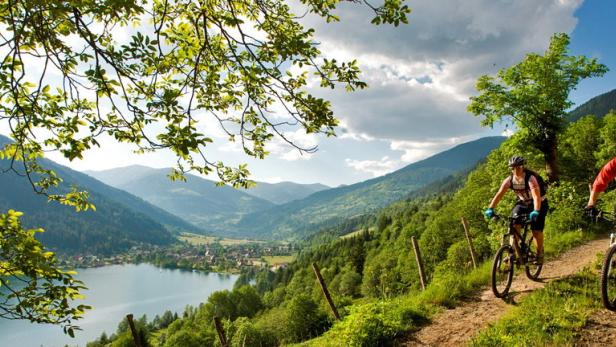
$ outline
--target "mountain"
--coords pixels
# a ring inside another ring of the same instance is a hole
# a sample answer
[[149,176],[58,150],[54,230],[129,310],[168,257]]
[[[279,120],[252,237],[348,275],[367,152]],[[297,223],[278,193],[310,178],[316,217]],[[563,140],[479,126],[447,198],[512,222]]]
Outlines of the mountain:
[[504,141],[505,137],[486,137],[460,145],[386,175],[369,180],[346,186],[320,191],[300,200],[293,201],[273,208],[244,216],[236,225],[230,226],[229,230],[238,236],[279,239],[304,237],[326,226],[338,223],[348,218],[369,212],[405,197],[424,186],[473,167]]
[[267,183],[263,182],[257,182],[256,186],[244,191],[248,194],[267,200],[278,205],[301,199],[319,191],[329,189],[330,187],[319,183],[313,184],[300,184],[292,182]]
[[616,89],[611,91],[594,97],[588,101],[576,108],[568,114],[567,119],[572,122],[577,120],[584,116],[591,114],[600,117],[602,117],[608,113],[612,110],[616,110]]
[[237,222],[243,215],[275,207],[273,203],[228,186],[216,186],[214,181],[204,179],[190,174],[186,175],[187,182],[171,181],[167,176],[171,169],[157,169],[140,166],[131,166],[101,171],[88,171],[89,174],[106,183],[140,197],[154,205],[176,215],[208,232],[225,233],[227,225]]
[[[46,246],[63,253],[111,253],[127,249],[138,243],[165,244],[173,242],[175,238],[166,227],[183,230],[198,231],[196,227],[128,193],[106,185],[88,176],[43,158],[39,162],[44,168],[52,170],[65,181],[56,189],[60,192],[67,192],[70,186],[75,185],[80,189],[89,191],[90,201],[97,207],[96,211],[75,212],[74,208],[54,202],[48,202],[46,197],[35,193],[27,179],[7,170],[11,163],[7,160],[0,161],[0,167],[3,172],[0,176],[0,211],[13,209],[24,212],[23,223],[27,228],[41,227],[47,230],[38,237]],[[8,138],[0,136],[0,147],[9,142]]]

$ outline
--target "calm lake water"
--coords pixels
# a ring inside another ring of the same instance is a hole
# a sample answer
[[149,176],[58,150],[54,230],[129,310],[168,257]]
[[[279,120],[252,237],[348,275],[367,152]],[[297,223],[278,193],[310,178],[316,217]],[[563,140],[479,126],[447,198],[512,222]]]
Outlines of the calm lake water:
[[89,342],[99,337],[104,330],[109,335],[115,331],[119,322],[130,312],[137,318],[146,314],[150,322],[157,314],[162,315],[166,309],[181,315],[186,305],[196,305],[207,300],[208,296],[215,291],[231,289],[238,275],[231,275],[212,273],[207,274],[203,273],[178,270],[163,269],[147,264],[134,265],[130,264],[78,270],[77,278],[83,281],[89,289],[85,292],[86,298],[80,302],[94,307],[86,313],[85,318],[76,322],[83,330],[77,331],[75,339],[63,334],[61,327],[55,326],[34,324],[24,321],[12,321],[0,319],[0,346],[36,347],[41,346],[47,347],[68,345],[73,346],[84,346]]

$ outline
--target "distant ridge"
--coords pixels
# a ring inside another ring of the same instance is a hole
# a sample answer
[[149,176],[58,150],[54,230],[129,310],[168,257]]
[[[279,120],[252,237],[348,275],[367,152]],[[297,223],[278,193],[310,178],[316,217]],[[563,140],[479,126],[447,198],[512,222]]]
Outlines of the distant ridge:
[[311,184],[300,184],[292,182],[267,183],[263,182],[257,182],[256,186],[243,191],[247,193],[247,194],[255,196],[269,201],[276,204],[283,204],[295,200],[299,200],[319,191],[330,189],[330,187],[319,183]]
[[229,231],[238,236],[268,239],[292,239],[305,237],[330,223],[338,223],[344,219],[369,212],[403,198],[429,184],[461,171],[470,169],[504,141],[505,137],[496,136],[484,138],[458,145],[450,149],[386,175],[351,185],[321,191],[311,195],[306,198],[247,215],[241,219],[237,225],[229,226]]
[[236,221],[246,214],[270,208],[276,205],[271,202],[248,194],[243,190],[235,189],[229,186],[216,186],[215,182],[190,174],[186,175],[187,182],[169,180],[168,175],[171,169],[167,168],[152,168],[134,165],[130,166],[101,171],[88,171],[89,174],[114,187],[124,190],[141,198],[156,206],[182,218],[207,233],[214,231],[224,232],[226,225]]
[[567,119],[572,122],[576,121],[582,117],[591,114],[601,118],[603,117],[612,110],[616,110],[616,89],[611,91],[597,96],[592,98],[583,104],[576,108],[568,114]]
[[[10,208],[24,212],[23,222],[26,227],[42,227],[46,231],[38,236],[46,246],[63,253],[112,253],[127,249],[136,244],[145,243],[162,245],[172,242],[176,239],[168,229],[173,229],[197,232],[199,229],[175,216],[125,192],[109,186],[88,176],[46,159],[41,159],[40,164],[44,167],[52,170],[65,181],[59,186],[58,191],[68,191],[70,184],[89,192],[91,202],[97,207],[96,211],[75,212],[74,208],[47,201],[46,197],[36,194],[27,179],[18,176],[10,171],[0,175],[0,210],[5,211]],[[7,138],[0,135],[0,148],[11,141]],[[5,169],[9,166],[8,160],[0,160],[1,167]]]

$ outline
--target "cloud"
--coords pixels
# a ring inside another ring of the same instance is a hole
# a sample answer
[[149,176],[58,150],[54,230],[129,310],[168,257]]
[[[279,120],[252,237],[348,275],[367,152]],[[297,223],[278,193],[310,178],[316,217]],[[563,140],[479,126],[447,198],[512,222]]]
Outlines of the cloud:
[[343,136],[356,139],[369,138],[417,142],[436,140],[442,141],[454,137],[479,136],[484,130],[479,126],[480,119],[465,112],[468,98],[475,93],[475,82],[480,75],[495,73],[498,69],[517,63],[528,53],[545,51],[554,32],[572,32],[577,22],[574,13],[583,0],[499,0],[458,0],[445,3],[436,1],[408,1],[411,8],[410,24],[396,27],[370,25],[371,12],[352,2],[341,2],[337,13],[342,21],[338,23],[327,23],[315,16],[307,16],[304,24],[316,28],[316,39],[321,42],[320,48],[326,57],[341,60],[359,60],[363,78],[371,87],[367,90],[353,93],[313,89],[315,93],[332,101],[334,110],[345,126]]
[[410,163],[425,159],[434,153],[443,151],[455,145],[472,140],[472,138],[465,138],[467,137],[457,138],[455,137],[442,140],[423,141],[419,142],[411,141],[392,141],[390,145],[391,149],[397,151],[402,151],[404,152],[400,158],[401,162]]
[[291,145],[277,134],[269,143],[266,144],[266,149],[273,155],[280,159],[288,161],[305,160],[312,159],[313,153],[302,151],[315,148],[318,144],[318,136],[315,134],[307,134],[303,128],[299,128],[292,131],[283,131],[282,134],[285,138],[296,146],[302,149],[301,151]]
[[400,161],[391,159],[387,156],[384,156],[382,159],[377,161],[373,160],[355,160],[347,158],[345,161],[346,165],[353,168],[358,171],[368,173],[372,175],[373,177],[377,177],[388,173],[394,170],[399,167]]

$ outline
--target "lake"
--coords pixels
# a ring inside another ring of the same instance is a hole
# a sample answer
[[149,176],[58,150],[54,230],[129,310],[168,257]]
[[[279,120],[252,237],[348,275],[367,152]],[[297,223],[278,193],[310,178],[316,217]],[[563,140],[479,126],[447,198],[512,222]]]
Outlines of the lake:
[[149,264],[128,264],[78,270],[77,278],[83,281],[89,289],[84,292],[86,299],[77,302],[92,306],[92,310],[86,311],[85,318],[76,322],[83,330],[77,331],[74,339],[64,335],[60,326],[33,324],[26,321],[13,321],[0,319],[0,346],[36,347],[41,346],[47,347],[68,345],[73,346],[84,346],[89,342],[99,337],[104,330],[109,335],[115,331],[119,323],[128,313],[132,313],[136,319],[146,314],[149,321],[168,310],[182,314],[186,305],[197,306],[200,302],[205,302],[210,294],[216,291],[232,288],[238,275],[193,272],[182,270],[161,269]]

